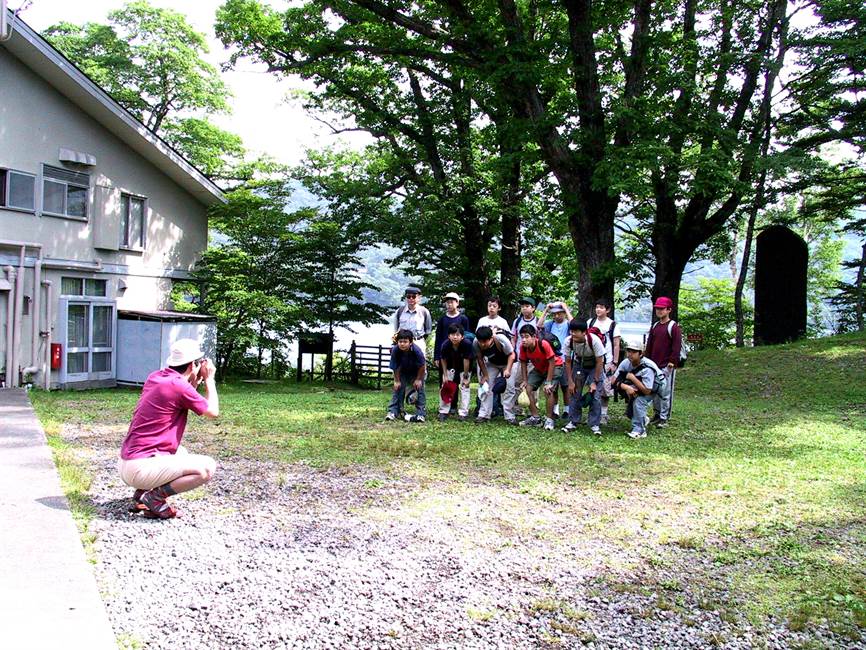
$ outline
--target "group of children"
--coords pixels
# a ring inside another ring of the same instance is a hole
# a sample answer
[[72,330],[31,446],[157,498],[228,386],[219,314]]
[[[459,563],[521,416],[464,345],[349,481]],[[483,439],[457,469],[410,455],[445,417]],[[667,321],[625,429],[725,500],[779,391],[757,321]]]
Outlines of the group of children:
[[[538,317],[536,303],[530,296],[519,299],[520,313],[511,325],[499,315],[502,306],[498,297],[488,300],[486,316],[479,318],[474,333],[469,330],[469,318],[459,310],[460,297],[454,292],[445,295],[445,313],[436,323],[432,355],[440,376],[439,421],[444,421],[454,414],[462,422],[469,416],[473,364],[478,378],[476,423],[487,423],[500,408],[506,423],[555,429],[557,416],[565,417],[564,432],[572,432],[583,423],[583,410],[587,410],[586,422],[592,434],[601,435],[601,426],[607,423],[609,399],[618,393],[626,400],[626,413],[632,423],[631,438],[645,438],[649,424],[665,427],[670,417],[675,374],[683,350],[679,325],[670,319],[674,302],[662,296],[653,304],[657,320],[644,340],[623,342],[618,324],[609,317],[611,304],[602,298],[596,302],[592,318],[574,317],[565,301],[548,302]],[[385,420],[404,419],[413,423],[426,421],[426,339],[434,332],[430,312],[420,303],[421,291],[413,286],[405,290],[406,304],[398,309],[392,320],[395,331],[390,366],[394,374],[393,392]],[[529,399],[529,415],[518,422],[517,400],[524,389]],[[542,392],[545,398],[544,416],[540,416],[538,399]],[[415,405],[415,415],[403,414],[407,402]],[[654,404],[654,419],[648,415],[649,404]]]

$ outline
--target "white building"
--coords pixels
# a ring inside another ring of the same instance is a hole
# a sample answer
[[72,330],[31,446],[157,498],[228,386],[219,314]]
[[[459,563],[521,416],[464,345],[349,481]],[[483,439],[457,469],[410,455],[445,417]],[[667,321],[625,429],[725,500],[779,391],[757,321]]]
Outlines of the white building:
[[118,349],[118,310],[149,312],[167,309],[172,282],[187,277],[207,243],[207,208],[225,199],[217,186],[117,104],[107,94],[22,21],[15,19],[9,40],[0,41],[0,374],[0,383],[13,387],[24,381],[57,387],[114,385],[119,355],[138,353],[134,350]]

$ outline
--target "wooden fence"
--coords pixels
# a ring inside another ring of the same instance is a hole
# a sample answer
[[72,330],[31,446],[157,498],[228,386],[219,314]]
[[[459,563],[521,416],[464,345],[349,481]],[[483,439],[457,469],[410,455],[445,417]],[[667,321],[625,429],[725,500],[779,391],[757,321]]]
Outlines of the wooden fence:
[[391,379],[392,373],[390,369],[390,354],[391,346],[377,346],[359,345],[353,341],[349,351],[350,376],[349,381],[357,386],[363,380],[375,382],[378,390],[382,387],[383,382],[387,383]]

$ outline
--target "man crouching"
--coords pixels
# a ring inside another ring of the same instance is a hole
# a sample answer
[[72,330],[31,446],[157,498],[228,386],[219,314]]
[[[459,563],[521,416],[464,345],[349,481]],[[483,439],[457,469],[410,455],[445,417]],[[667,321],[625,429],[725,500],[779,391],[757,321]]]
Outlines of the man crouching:
[[[189,491],[211,480],[215,472],[216,462],[211,457],[189,453],[180,445],[185,429],[189,409],[210,419],[219,416],[219,401],[215,381],[215,368],[212,362],[204,357],[197,341],[190,339],[180,339],[172,345],[166,367],[150,374],[145,383],[120,453],[119,469],[121,478],[127,485],[136,488],[133,498],[136,511],[140,509],[147,518],[169,519],[177,516],[177,511],[167,503],[167,498],[178,493]],[[196,389],[204,381],[206,397],[201,396]]]

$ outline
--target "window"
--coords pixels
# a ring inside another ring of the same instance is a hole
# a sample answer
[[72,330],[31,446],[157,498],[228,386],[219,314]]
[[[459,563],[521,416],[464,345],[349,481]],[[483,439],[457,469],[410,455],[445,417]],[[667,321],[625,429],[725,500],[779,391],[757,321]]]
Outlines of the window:
[[43,192],[42,211],[47,214],[85,219],[87,218],[87,209],[90,181],[90,175],[47,165],[43,165]]
[[72,296],[81,296],[104,297],[107,295],[107,280],[99,279],[68,277],[61,277],[61,295]]
[[66,356],[65,373],[68,381],[106,378],[112,375],[114,304],[110,303],[70,301],[66,306]]
[[122,248],[139,249],[143,249],[145,244],[145,200],[139,197],[135,197],[127,194],[121,194],[121,238],[120,245]]
[[32,211],[35,210],[35,175],[13,170],[0,169],[0,206]]

